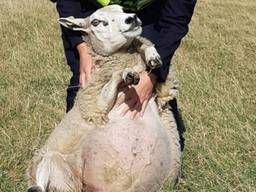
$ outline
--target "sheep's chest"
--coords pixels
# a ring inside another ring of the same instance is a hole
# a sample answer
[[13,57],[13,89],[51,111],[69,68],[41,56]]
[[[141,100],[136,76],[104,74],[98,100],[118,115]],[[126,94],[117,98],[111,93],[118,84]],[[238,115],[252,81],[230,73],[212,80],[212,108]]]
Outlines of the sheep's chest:
[[126,68],[130,68],[140,63],[144,62],[142,59],[140,54],[136,52],[128,53],[127,51],[123,52],[121,51],[107,57],[100,56],[92,52],[93,61],[96,65],[96,68],[92,75],[92,79],[86,87],[86,88],[79,90],[76,101],[76,105],[78,106],[81,111],[83,118],[85,118],[87,122],[92,122],[95,124],[101,124],[102,120],[104,120],[107,114],[102,113],[97,107],[97,102],[101,94],[101,92],[105,84],[110,80],[113,73],[120,70],[124,70]]

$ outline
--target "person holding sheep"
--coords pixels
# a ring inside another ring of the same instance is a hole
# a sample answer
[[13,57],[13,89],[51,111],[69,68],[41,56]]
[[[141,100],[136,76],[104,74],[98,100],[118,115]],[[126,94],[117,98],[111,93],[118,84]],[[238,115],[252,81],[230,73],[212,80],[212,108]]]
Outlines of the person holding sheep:
[[[161,57],[163,64],[160,68],[154,69],[149,75],[147,72],[140,74],[140,80],[139,84],[130,88],[127,87],[123,89],[124,94],[117,99],[117,103],[126,103],[126,107],[123,113],[129,113],[133,117],[140,115],[142,115],[152,94],[153,89],[155,82],[164,82],[168,74],[171,60],[182,39],[188,33],[188,26],[190,22],[196,2],[196,0],[124,0],[50,0],[56,3],[56,7],[60,17],[66,17],[73,16],[79,18],[84,18],[88,16],[100,7],[110,4],[118,4],[124,7],[124,10],[130,12],[135,12],[142,22],[143,28],[142,36],[145,37],[155,44],[157,50]],[[83,40],[80,32],[70,30],[62,27],[62,37],[66,59],[73,75],[70,81],[70,85],[67,90],[67,113],[73,106],[79,85],[84,86],[86,82],[90,80],[92,71],[94,70],[94,65],[91,57],[88,52],[86,44]],[[172,109],[177,110],[177,105],[176,100],[172,100],[170,103]],[[184,140],[181,136],[181,147],[183,150],[184,144]],[[174,114],[178,114],[179,111],[174,111]],[[180,122],[177,122],[179,128]]]

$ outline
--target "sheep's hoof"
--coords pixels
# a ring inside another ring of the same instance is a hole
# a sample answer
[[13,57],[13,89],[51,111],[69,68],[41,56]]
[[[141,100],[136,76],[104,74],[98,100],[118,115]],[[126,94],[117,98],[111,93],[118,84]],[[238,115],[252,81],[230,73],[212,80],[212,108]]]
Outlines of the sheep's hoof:
[[147,65],[149,66],[147,67],[151,67],[149,68],[154,69],[160,67],[162,64],[161,58],[159,56],[155,56],[157,57],[152,58],[149,60]]
[[140,78],[138,73],[137,72],[133,72],[131,71],[127,73],[124,79],[125,83],[129,85],[137,85],[139,82]]
[[41,188],[42,187],[40,187],[36,185],[32,186],[27,189],[27,192],[43,192]]
[[160,67],[162,65],[162,61],[160,56],[154,46],[151,46],[145,49],[145,56],[147,67],[151,68],[149,69],[154,69]]

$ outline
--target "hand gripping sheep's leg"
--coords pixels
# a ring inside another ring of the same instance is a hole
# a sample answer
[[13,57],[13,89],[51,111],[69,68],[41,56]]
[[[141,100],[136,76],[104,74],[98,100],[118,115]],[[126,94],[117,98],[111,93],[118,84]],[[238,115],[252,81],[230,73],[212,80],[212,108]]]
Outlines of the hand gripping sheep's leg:
[[150,41],[140,36],[138,37],[137,37],[133,40],[132,45],[138,52],[142,54],[143,59],[145,60],[146,64],[150,69],[154,69],[160,67],[162,64],[161,58],[154,46],[154,44]]
[[126,68],[123,70],[117,71],[113,73],[111,78],[109,82],[104,86],[101,92],[101,94],[97,104],[101,111],[106,112],[106,113],[110,111],[114,105],[118,92],[118,86],[123,80],[126,84],[127,85],[134,85],[138,84],[139,80],[139,73],[140,73],[144,70],[144,66],[142,64],[138,64],[132,68]]

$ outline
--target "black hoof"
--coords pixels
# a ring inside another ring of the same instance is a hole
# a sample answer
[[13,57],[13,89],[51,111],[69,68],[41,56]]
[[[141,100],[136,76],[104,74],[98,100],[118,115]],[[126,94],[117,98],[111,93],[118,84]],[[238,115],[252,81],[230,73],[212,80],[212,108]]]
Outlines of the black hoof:
[[125,82],[129,85],[137,85],[139,82],[140,78],[138,73],[134,72],[129,72],[126,77],[125,80]]
[[156,57],[156,58],[149,60],[148,65],[151,69],[160,68],[158,67],[162,66],[162,62],[160,57]]
[[41,188],[41,187],[34,185],[36,186],[32,186],[27,189],[27,192],[43,192]]

